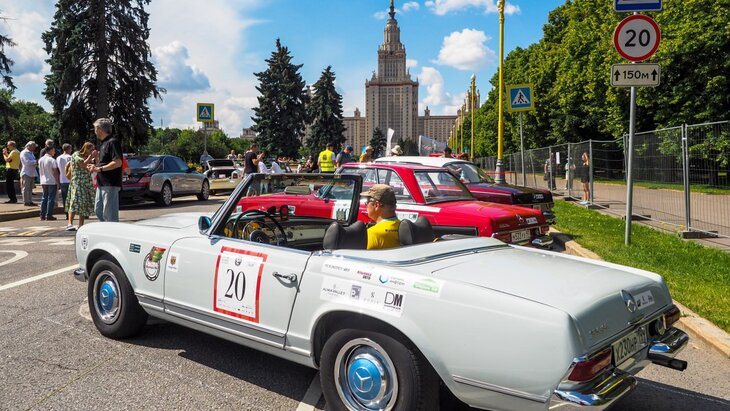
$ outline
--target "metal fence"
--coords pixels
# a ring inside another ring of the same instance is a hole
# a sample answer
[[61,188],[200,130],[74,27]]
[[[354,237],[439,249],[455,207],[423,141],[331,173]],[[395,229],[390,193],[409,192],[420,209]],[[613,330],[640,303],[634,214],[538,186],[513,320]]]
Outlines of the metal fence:
[[[661,226],[681,232],[686,236],[711,236],[730,237],[730,121],[689,125],[638,133],[634,136],[634,161],[632,173],[634,184],[632,215],[634,219],[652,220]],[[592,140],[528,150],[524,151],[524,172],[521,152],[504,155],[505,179],[508,183],[549,189],[555,193],[622,216],[626,214],[626,143],[628,136],[624,135],[620,139],[609,141]],[[493,171],[496,167],[496,157],[474,159],[483,168]],[[588,157],[588,167],[583,168],[583,155]],[[581,180],[587,180],[587,198]]]

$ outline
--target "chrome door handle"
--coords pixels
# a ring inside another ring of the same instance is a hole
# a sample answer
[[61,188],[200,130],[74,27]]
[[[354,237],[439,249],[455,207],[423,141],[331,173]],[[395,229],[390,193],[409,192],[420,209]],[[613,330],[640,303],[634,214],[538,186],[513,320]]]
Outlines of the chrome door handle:
[[297,281],[297,275],[292,273],[292,274],[285,275],[287,274],[281,274],[277,272],[273,272],[273,276],[281,280],[285,280],[291,283],[293,283]]

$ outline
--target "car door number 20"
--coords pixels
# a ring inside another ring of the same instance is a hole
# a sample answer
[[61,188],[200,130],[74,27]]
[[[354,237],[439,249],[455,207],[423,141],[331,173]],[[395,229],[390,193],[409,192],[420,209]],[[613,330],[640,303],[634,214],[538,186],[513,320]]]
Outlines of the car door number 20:
[[228,247],[223,247],[219,255],[215,273],[213,307],[214,311],[226,315],[258,323],[259,305],[259,291],[263,269],[268,256],[262,253]]
[[245,296],[246,288],[246,278],[244,272],[239,270],[236,274],[231,268],[226,271],[226,275],[230,278],[228,287],[226,293],[223,295],[228,298],[234,298],[239,301],[242,301]]

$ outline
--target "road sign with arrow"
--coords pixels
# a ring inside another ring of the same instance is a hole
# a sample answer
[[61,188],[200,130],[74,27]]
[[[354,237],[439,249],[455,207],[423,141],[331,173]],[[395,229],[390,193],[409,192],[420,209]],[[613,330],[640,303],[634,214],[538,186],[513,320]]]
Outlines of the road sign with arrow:
[[660,64],[614,64],[611,68],[611,85],[618,87],[647,86],[652,87],[660,85],[661,71]]

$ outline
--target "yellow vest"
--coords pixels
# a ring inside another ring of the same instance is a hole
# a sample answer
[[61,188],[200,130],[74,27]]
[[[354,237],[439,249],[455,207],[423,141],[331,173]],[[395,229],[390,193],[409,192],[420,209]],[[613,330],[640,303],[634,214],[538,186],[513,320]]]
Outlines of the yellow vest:
[[321,151],[319,155],[319,168],[321,172],[335,172],[334,153],[331,151],[326,149]]

